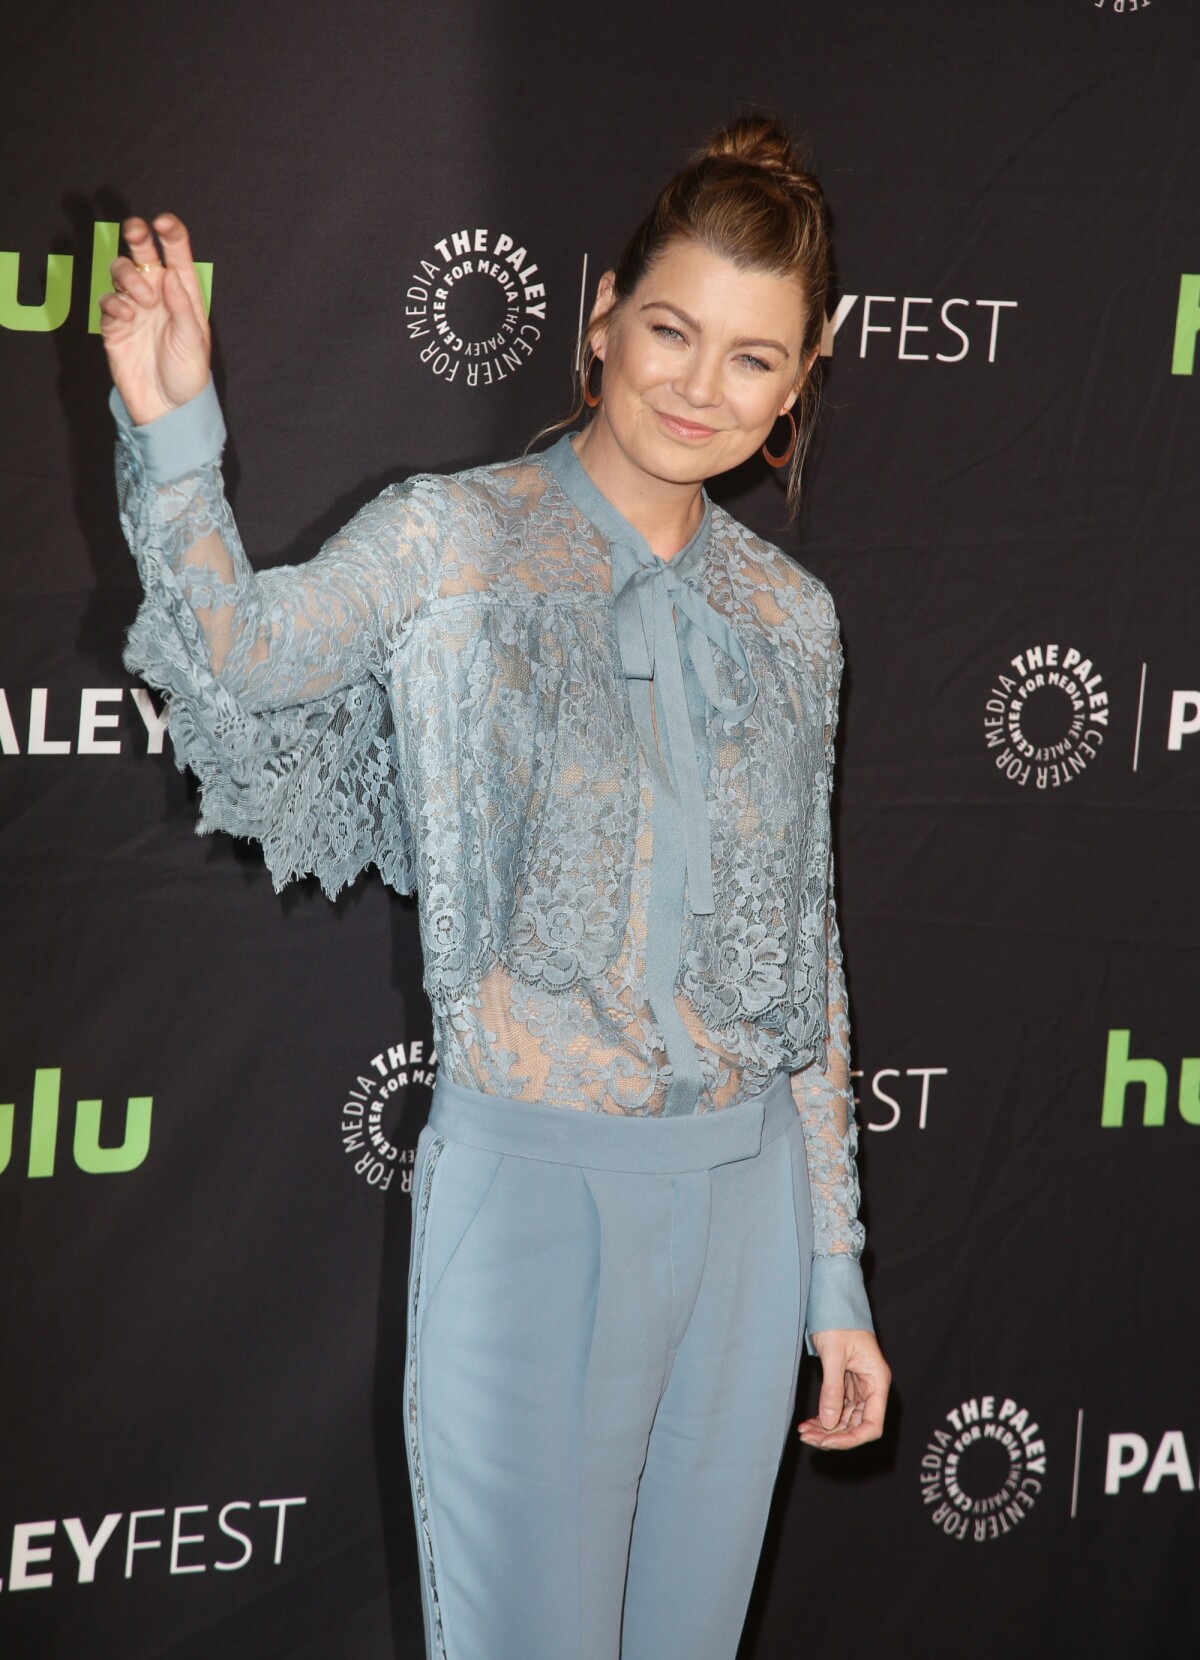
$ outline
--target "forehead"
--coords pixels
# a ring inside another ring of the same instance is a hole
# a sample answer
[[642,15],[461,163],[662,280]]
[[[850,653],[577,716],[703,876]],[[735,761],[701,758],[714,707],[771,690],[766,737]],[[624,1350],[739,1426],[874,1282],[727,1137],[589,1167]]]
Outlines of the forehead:
[[650,266],[629,299],[634,312],[654,301],[676,306],[689,313],[706,328],[726,327],[742,334],[752,326],[762,329],[769,323],[776,333],[783,330],[801,337],[804,328],[805,298],[801,279],[756,269],[746,269],[690,239],[670,243]]

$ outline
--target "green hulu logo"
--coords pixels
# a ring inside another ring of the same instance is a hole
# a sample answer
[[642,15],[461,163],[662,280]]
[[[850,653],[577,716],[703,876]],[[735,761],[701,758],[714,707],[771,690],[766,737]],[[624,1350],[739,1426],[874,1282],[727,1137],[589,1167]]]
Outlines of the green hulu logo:
[[[1127,1092],[1132,1084],[1145,1089],[1141,1123],[1148,1127],[1162,1127],[1166,1121],[1169,1082],[1167,1068],[1162,1062],[1151,1058],[1130,1058],[1130,1031],[1126,1029],[1109,1030],[1102,1112],[1102,1127],[1120,1127],[1124,1124]],[[1179,1078],[1178,1109],[1181,1118],[1190,1125],[1200,1125],[1200,1057],[1182,1059]]]
[[1194,373],[1197,336],[1200,332],[1200,274],[1181,274],[1172,365],[1172,374],[1190,376]]
[[[76,1105],[73,1145],[74,1164],[83,1172],[97,1175],[125,1173],[143,1164],[149,1149],[153,1099],[149,1097],[128,1097],[123,1139],[120,1145],[101,1145],[102,1100],[79,1100]],[[61,1068],[38,1068],[35,1073],[26,1174],[33,1179],[54,1175],[58,1144]],[[8,1168],[12,1157],[15,1104],[0,1102],[0,1174]]]
[[[0,326],[11,331],[49,332],[61,328],[69,314],[73,298],[75,256],[67,253],[51,253],[47,256],[44,297],[40,303],[21,304],[18,300],[18,282],[21,256],[19,252],[0,251]],[[119,253],[119,222],[98,222],[94,225],[87,324],[88,333],[100,333],[99,296],[111,290],[110,265]],[[213,265],[196,261],[195,267],[201,290],[206,314],[210,312]]]

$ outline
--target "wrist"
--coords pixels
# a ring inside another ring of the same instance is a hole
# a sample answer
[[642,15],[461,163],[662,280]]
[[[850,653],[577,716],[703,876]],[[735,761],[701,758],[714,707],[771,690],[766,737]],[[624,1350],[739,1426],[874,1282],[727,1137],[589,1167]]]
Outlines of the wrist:
[[204,388],[187,401],[147,421],[137,422],[115,385],[110,395],[110,409],[119,429],[139,455],[147,477],[154,483],[167,483],[219,460],[226,434],[219,402],[210,376]]
[[120,394],[134,427],[148,426],[174,413],[202,395],[211,381],[211,374],[206,370],[204,378],[183,396],[173,399],[163,393]]

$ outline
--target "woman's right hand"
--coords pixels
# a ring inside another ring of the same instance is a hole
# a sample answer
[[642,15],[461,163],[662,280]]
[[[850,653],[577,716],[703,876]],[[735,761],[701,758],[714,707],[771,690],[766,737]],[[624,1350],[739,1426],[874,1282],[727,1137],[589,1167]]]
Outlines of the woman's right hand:
[[[135,424],[142,425],[183,404],[203,390],[210,376],[211,336],[185,225],[174,214],[162,213],[153,220],[166,264],[161,262],[148,222],[135,216],[122,223],[122,235],[131,252],[115,259],[109,268],[115,291],[100,296],[101,330],[112,378]],[[137,270],[137,264],[150,265],[148,271]]]

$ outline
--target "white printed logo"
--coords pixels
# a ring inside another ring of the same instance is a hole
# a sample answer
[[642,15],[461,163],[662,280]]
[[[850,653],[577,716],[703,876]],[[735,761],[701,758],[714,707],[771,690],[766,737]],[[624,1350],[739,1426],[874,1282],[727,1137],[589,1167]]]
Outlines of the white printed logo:
[[[886,1119],[867,1118],[861,1095],[855,1093],[855,1105],[860,1122],[867,1131],[890,1133],[901,1121],[902,1111],[907,1110],[910,1123],[915,1111],[918,1130],[927,1129],[930,1103],[931,1079],[949,1076],[947,1067],[909,1067],[902,1071],[898,1068],[880,1068],[871,1075],[871,1098],[890,1108],[891,1116]],[[899,1080],[903,1078],[921,1078],[920,1087],[902,1085]],[[864,1078],[864,1071],[851,1070],[851,1079]],[[896,1095],[889,1094],[883,1086],[883,1080],[889,1080],[889,1087],[896,1090]]]
[[949,1412],[926,1447],[921,1460],[921,1495],[932,1523],[952,1540],[982,1543],[1010,1532],[1025,1519],[1043,1489],[1046,1467],[1046,1446],[1027,1410],[1006,1397],[997,1409],[995,1395],[971,1398]]
[[50,1589],[72,1583],[89,1586],[97,1581],[97,1567],[102,1554],[101,1579],[113,1580],[123,1562],[123,1579],[134,1578],[135,1569],[153,1563],[172,1577],[238,1571],[270,1552],[274,1567],[282,1566],[290,1510],[308,1505],[304,1495],[253,1501],[231,1500],[219,1506],[214,1503],[190,1503],[169,1509],[164,1505],[134,1510],[61,1518],[62,1539],[58,1519],[17,1522],[12,1526],[7,1588],[9,1592]]
[[1160,1437],[1151,1461],[1149,1440],[1136,1432],[1112,1433],[1108,1438],[1104,1492],[1110,1496],[1118,1494],[1123,1484],[1145,1474],[1145,1479],[1135,1483],[1144,1494],[1158,1494],[1165,1479],[1174,1485],[1168,1491],[1192,1493],[1198,1489],[1184,1431],[1168,1430]]
[[[833,315],[825,319],[820,355],[832,358],[839,333],[846,328],[846,350],[857,333],[859,358],[866,359],[872,349],[871,336],[890,337],[883,343],[875,342],[874,355],[894,355],[898,361],[954,364],[964,361],[974,352],[976,360],[986,347],[986,362],[996,363],[1002,312],[1018,309],[1018,300],[949,298],[939,301],[934,297],[847,293],[840,296]],[[861,309],[855,323],[847,324],[861,299]]]
[[1009,660],[1014,673],[1002,672],[989,692],[983,724],[988,748],[996,750],[995,765],[1012,781],[1023,787],[1033,781],[1039,790],[1070,783],[1095,758],[1106,736],[1110,714],[1108,695],[1091,660],[1073,646],[1062,650],[1057,643],[1031,646]]
[[406,328],[425,365],[436,378],[475,387],[503,381],[522,367],[540,339],[546,316],[545,284],[536,280],[539,267],[509,233],[480,228],[456,230],[433,246],[436,258],[423,258],[411,276],[405,306]]
[[401,1192],[411,1192],[416,1140],[426,1118],[436,1076],[437,1057],[432,1043],[420,1039],[390,1047],[374,1056],[350,1086],[340,1110],[340,1128],[345,1154],[353,1160],[353,1169],[368,1185],[386,1193],[398,1168]]
[[[92,687],[64,692],[55,688],[52,712],[48,687],[25,688],[10,701],[10,688],[0,687],[0,756],[119,755],[126,752],[121,734],[101,736],[100,729],[119,728],[122,719],[118,711],[102,709],[101,705],[120,703],[127,690],[142,724],[133,723],[137,737],[131,748],[139,749],[144,741],[146,754],[162,754],[167,725],[167,705],[157,710],[149,692],[142,687]],[[28,696],[28,722],[22,718],[24,697]]]

